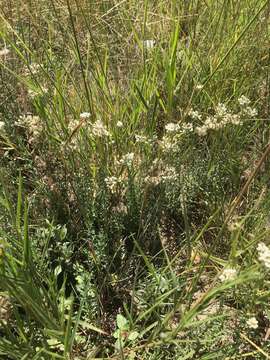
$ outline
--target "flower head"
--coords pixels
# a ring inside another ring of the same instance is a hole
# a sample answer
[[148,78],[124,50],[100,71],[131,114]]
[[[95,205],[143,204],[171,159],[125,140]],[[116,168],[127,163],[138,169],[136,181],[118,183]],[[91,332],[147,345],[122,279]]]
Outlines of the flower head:
[[257,329],[258,327],[258,322],[256,318],[255,317],[251,317],[251,318],[247,320],[247,326],[252,329]]
[[237,271],[235,269],[227,268],[228,269],[224,269],[222,273],[219,277],[220,281],[223,282],[229,281],[234,279],[237,275]]
[[39,116],[31,114],[32,113],[27,113],[27,114],[19,116],[19,118],[17,122],[15,122],[15,125],[24,127],[26,130],[29,137],[29,142],[32,143],[36,142],[39,138],[41,134],[43,129],[42,124],[42,122]]
[[143,135],[135,134],[135,139],[136,143],[146,144],[150,143],[150,139]]
[[263,263],[266,268],[270,269],[270,250],[264,243],[260,242],[257,246],[258,255],[258,259]]
[[195,88],[198,90],[199,90],[203,89],[204,85],[200,84],[197,84]]
[[109,136],[109,133],[105,126],[102,122],[101,120],[98,120],[93,124],[92,129],[92,133],[97,137],[102,137]]
[[233,232],[240,229],[241,227],[241,225],[239,221],[238,222],[236,218],[233,218],[227,225],[229,231],[232,232]]
[[202,127],[197,127],[195,128],[195,132],[200,136],[206,136],[207,132],[207,128],[208,130],[207,126],[200,126]]
[[209,129],[218,129],[219,125],[216,118],[212,116],[211,117],[207,117],[205,121],[204,126],[208,127],[206,128]]
[[182,131],[185,132],[192,132],[193,130],[193,125],[189,123],[186,123],[182,125]]
[[117,121],[116,125],[118,128],[122,128],[123,126],[123,125],[122,121]]
[[28,64],[28,66],[26,66],[24,70],[24,74],[25,76],[34,75],[38,73],[41,67],[40,64],[34,63],[30,63],[32,64]]
[[169,123],[165,125],[165,130],[168,132],[175,132],[179,130],[180,128],[181,127],[177,124],[173,123]]
[[246,96],[242,95],[238,100],[238,101],[240,105],[241,106],[245,106],[251,103],[250,102],[250,101]]
[[0,121],[0,132],[3,132],[5,129],[5,123],[2,121]]
[[0,57],[8,55],[10,51],[9,49],[5,47],[6,48],[1,49],[0,52]]
[[91,114],[88,112],[83,112],[80,114],[80,118],[83,119],[89,118]]
[[124,155],[120,161],[121,164],[124,164],[128,166],[131,166],[133,162],[134,158],[134,153],[128,153]]
[[191,118],[200,120],[202,117],[202,116],[198,111],[191,109],[188,113],[188,114]]
[[155,40],[145,40],[143,43],[145,48],[149,49],[153,49],[155,45]]
[[249,106],[247,106],[244,110],[244,111],[247,116],[254,117],[258,115],[258,112],[256,108],[252,108]]
[[219,103],[216,108],[216,112],[219,117],[223,117],[228,114],[228,110],[225,104],[221,103]]
[[107,177],[105,178],[105,182],[108,188],[113,192],[114,192],[116,186],[118,182],[118,181],[117,177],[113,176],[109,177]]
[[176,139],[170,136],[164,136],[161,142],[160,143],[162,151],[167,152],[176,151],[177,149],[177,143]]

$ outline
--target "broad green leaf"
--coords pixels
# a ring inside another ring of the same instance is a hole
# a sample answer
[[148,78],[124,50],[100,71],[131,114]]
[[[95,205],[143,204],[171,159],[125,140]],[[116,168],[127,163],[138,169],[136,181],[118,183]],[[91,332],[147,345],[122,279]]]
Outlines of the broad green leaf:
[[121,330],[127,330],[129,326],[128,321],[123,315],[119,314],[117,316],[117,327]]

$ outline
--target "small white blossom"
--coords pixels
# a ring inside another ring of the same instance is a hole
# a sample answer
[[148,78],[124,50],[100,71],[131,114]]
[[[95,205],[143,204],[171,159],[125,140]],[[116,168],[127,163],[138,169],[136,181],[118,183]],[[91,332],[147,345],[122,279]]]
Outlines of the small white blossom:
[[134,153],[128,153],[124,155],[120,161],[121,164],[124,164],[128,166],[131,166],[134,159]]
[[2,121],[0,121],[0,133],[2,130],[2,133],[5,129],[5,123]]
[[169,123],[165,125],[165,130],[168,132],[175,132],[179,130],[180,128],[179,124],[171,123]]
[[161,176],[146,176],[144,179],[145,184],[150,184],[155,186],[159,185],[162,179]]
[[9,49],[5,47],[6,48],[1,49],[0,52],[0,57],[2,57],[3,55],[3,57],[9,54],[10,52],[10,50]]
[[150,143],[150,141],[146,136],[142,135],[135,134],[135,139],[136,143],[142,143],[146,144]]
[[250,104],[250,100],[245,96],[243,95],[238,99],[238,103],[239,101],[240,106],[244,106]]
[[197,127],[195,128],[195,132],[200,136],[206,136],[207,132],[207,127],[205,126],[200,126],[202,127]]
[[80,121],[77,119],[70,119],[68,125],[69,132],[70,131],[74,131],[75,128],[79,125]]
[[189,123],[185,123],[187,124],[183,124],[182,127],[182,131],[185,132],[192,132],[193,130],[193,125]]
[[[216,108],[216,114],[211,116],[207,117],[202,125],[198,126],[194,129],[196,133],[200,136],[205,136],[208,130],[218,130],[229,125],[243,125],[243,121],[241,120],[241,116],[242,112],[237,114],[231,113],[223,103],[219,103]],[[195,119],[202,120],[202,115],[197,111],[190,110],[188,115]],[[256,109],[252,109],[248,107],[244,109],[244,112],[249,114],[249,116],[255,116],[256,112]]]
[[203,85],[201,84],[197,84],[195,88],[198,90],[201,90],[203,87]]
[[231,124],[236,125],[242,125],[242,123],[240,119],[240,116],[237,114],[232,114],[230,120]]
[[252,329],[257,329],[258,327],[258,322],[256,318],[254,317],[253,317],[248,320],[247,321],[247,326]]
[[40,118],[38,117],[40,116],[33,115],[29,113],[30,114],[21,115],[18,120],[19,121],[15,122],[15,125],[25,127],[27,132],[29,136],[29,141],[31,142],[35,142],[39,137],[42,131],[42,123]]
[[241,228],[241,224],[235,220],[236,221],[233,221],[229,222],[227,226],[229,231],[232,232],[233,232],[240,229]]
[[80,114],[80,118],[83,119],[89,118],[91,114],[88,112],[83,112]]
[[200,120],[202,117],[202,116],[198,111],[191,109],[188,113],[188,114],[191,118]]
[[97,120],[92,126],[92,132],[96,137],[100,137],[109,136],[109,133],[105,126],[102,122],[101,120]]
[[37,74],[41,68],[40,64],[35,63],[31,63],[24,67],[23,72],[23,73],[25,76],[29,76]]
[[116,186],[118,182],[118,181],[117,177],[113,176],[109,177],[107,177],[105,178],[105,182],[107,186],[112,192],[114,191]]
[[228,114],[228,111],[226,105],[222,103],[219,103],[216,108],[216,112],[219,117],[223,117]]
[[30,66],[30,69],[33,74],[36,74],[40,69],[40,64],[34,63],[33,62]]
[[253,108],[252,108],[249,106],[244,109],[245,114],[251,117],[254,117],[258,115],[258,113],[257,109]]
[[218,129],[219,127],[219,123],[218,123],[216,118],[214,117],[207,117],[205,121],[204,126],[208,129]]
[[164,181],[173,181],[177,180],[178,176],[179,177],[177,173],[175,168],[171,166],[171,167],[169,166],[167,167],[166,167],[162,175],[161,174],[161,179]]
[[122,128],[123,126],[123,125],[122,121],[117,121],[116,125],[118,128]]
[[225,268],[219,277],[220,281],[223,282],[229,281],[234,279],[237,275],[237,271],[235,269],[227,268],[226,270]]
[[168,136],[164,136],[160,144],[163,151],[166,152],[175,151],[177,148],[177,142],[172,137]]
[[155,40],[145,40],[143,43],[145,48],[149,49],[153,49],[155,45]]
[[270,250],[264,243],[260,242],[257,246],[258,255],[258,259],[264,264],[266,268],[270,269]]

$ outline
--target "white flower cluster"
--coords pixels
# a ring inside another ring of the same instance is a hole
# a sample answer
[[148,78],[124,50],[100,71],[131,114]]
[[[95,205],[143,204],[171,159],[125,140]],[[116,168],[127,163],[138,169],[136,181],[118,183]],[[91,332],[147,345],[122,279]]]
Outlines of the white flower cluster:
[[245,96],[243,94],[238,100],[238,101],[240,105],[241,106],[245,106],[250,104],[250,100]]
[[160,177],[161,177],[161,181],[166,181],[164,182],[171,181],[175,181],[179,177],[177,173],[175,168],[171,166],[167,166],[162,173]]
[[90,117],[91,116],[90,112],[83,112],[80,114],[80,118],[82,119],[86,119]]
[[[78,131],[80,126],[81,127],[83,125],[85,127],[89,125],[89,124],[83,121],[84,120],[88,119],[90,117],[90,113],[88,112],[84,112],[80,114],[80,119],[76,118],[69,118],[68,121],[68,129],[70,133],[74,132],[77,128]],[[73,141],[73,145],[75,145],[75,138],[73,135],[72,143]]]
[[245,115],[246,115],[253,118],[254,116],[255,118],[258,114],[258,112],[256,108],[252,108],[249,106],[247,106],[243,111]]
[[231,219],[233,220],[231,221],[227,224],[227,227],[229,232],[233,232],[240,229],[241,228],[241,224],[235,219]]
[[[233,113],[229,110],[225,104],[221,103],[217,105],[215,110],[215,114],[207,117],[201,125],[195,126],[191,123],[185,123],[181,124],[177,123],[169,123],[165,125],[166,134],[163,138],[161,142],[161,147],[163,151],[168,152],[173,151],[177,149],[177,144],[179,139],[178,136],[187,133],[195,132],[199,136],[206,136],[209,131],[216,130],[216,131],[230,125],[236,126],[243,125],[243,121],[242,120],[243,116],[247,116],[254,117],[257,115],[257,110],[249,106],[250,101],[246,96],[241,96],[238,100],[242,110],[237,113]],[[190,109],[188,115],[192,120],[197,121],[202,121],[203,115],[196,110]]]
[[6,57],[10,52],[10,50],[9,49],[5,47],[6,48],[1,49],[0,52],[0,57]]
[[154,48],[156,43],[155,40],[150,39],[148,40],[143,41],[143,44],[145,48],[150,50]]
[[0,132],[4,132],[5,130],[5,122],[1,121],[0,122]]
[[239,103],[241,107],[241,109],[244,115],[248,116],[253,118],[254,117],[258,115],[258,112],[256,108],[253,108],[249,106],[251,101],[246,96],[242,95],[238,100]]
[[204,85],[203,87],[203,84],[197,84],[195,87],[196,90],[200,90],[203,89]]
[[197,111],[192,109],[188,112],[188,114],[192,119],[196,119],[200,120],[202,119],[202,115]]
[[124,165],[131,166],[133,162],[134,158],[134,153],[129,153],[125,154],[119,162]]
[[26,128],[27,132],[30,136],[29,142],[35,142],[39,137],[42,131],[42,126],[41,119],[37,116],[31,114],[27,114],[25,115],[21,115],[15,125],[20,126],[22,126]]
[[173,123],[169,123],[165,125],[165,130],[170,133],[176,132],[180,130],[180,128],[179,124]]
[[100,138],[109,136],[109,133],[106,127],[102,122],[101,120],[97,120],[92,126],[92,131],[93,135]]
[[193,132],[194,128],[192,124],[190,123],[184,123],[183,125],[182,123],[181,129],[181,133],[184,133]]
[[115,192],[116,187],[119,181],[117,177],[113,176],[109,176],[111,177],[106,177],[105,180],[106,185],[110,190],[112,193]]
[[229,112],[225,104],[222,103],[218,103],[218,104],[216,108],[216,113],[218,117],[225,117]]
[[41,67],[40,64],[34,63],[32,63],[30,64],[24,68],[24,74],[25,76],[34,75],[38,73]]
[[[190,132],[193,132],[194,129],[192,124],[190,123],[184,123],[180,125],[181,124],[175,123],[169,123],[165,125],[165,129],[168,135],[175,135],[176,133],[180,135],[183,134]],[[167,142],[168,144],[168,140],[167,138]]]
[[207,117],[203,125],[195,127],[195,132],[200,136],[205,136],[209,130],[218,130],[228,125],[241,125],[244,123],[241,121],[241,117],[240,114],[233,114],[229,111],[225,105],[226,104],[219,103],[216,108],[216,112],[215,115]]
[[122,121],[117,121],[116,126],[116,127],[121,128],[123,127],[123,125]]
[[247,320],[247,326],[252,329],[257,329],[258,327],[258,322],[256,318],[255,317],[251,317],[251,318]]
[[157,137],[155,135],[151,137],[145,136],[146,135],[135,134],[135,142],[137,143],[151,145],[157,140]]
[[70,131],[74,131],[75,129],[79,124],[79,120],[77,119],[76,119],[70,118],[72,119],[68,119],[68,130]]
[[177,149],[178,140],[178,136],[169,136],[165,135],[161,141],[160,144],[162,151],[166,153],[176,151]]
[[258,255],[258,259],[263,263],[266,268],[270,269],[270,250],[264,243],[260,242],[257,246]]
[[237,270],[230,268],[226,268],[228,269],[224,269],[219,277],[220,281],[223,282],[229,281],[234,279],[237,275]]
[[147,137],[143,135],[139,135],[137,134],[136,133],[135,138],[136,143],[148,143],[149,141]]
[[162,183],[166,183],[175,182],[178,178],[179,180],[179,175],[176,170],[174,166],[170,166],[166,165],[167,166],[163,167],[163,162],[159,163],[156,161],[153,162],[154,166],[151,170],[152,174],[145,177],[144,182],[147,184],[151,184],[156,186]]

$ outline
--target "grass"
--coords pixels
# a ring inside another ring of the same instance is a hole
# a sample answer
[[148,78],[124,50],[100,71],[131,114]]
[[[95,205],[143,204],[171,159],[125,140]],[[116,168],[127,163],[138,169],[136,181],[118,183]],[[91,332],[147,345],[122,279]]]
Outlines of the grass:
[[269,2],[260,0],[234,1],[122,1],[44,0],[40,1],[2,0],[0,12],[0,161],[0,359],[143,359],[147,360],[174,359],[270,359],[269,328],[269,170]]

